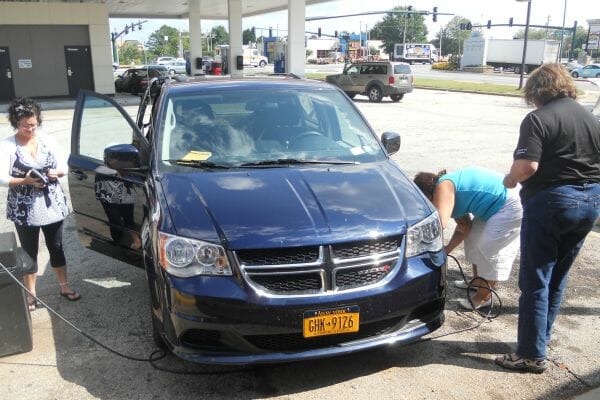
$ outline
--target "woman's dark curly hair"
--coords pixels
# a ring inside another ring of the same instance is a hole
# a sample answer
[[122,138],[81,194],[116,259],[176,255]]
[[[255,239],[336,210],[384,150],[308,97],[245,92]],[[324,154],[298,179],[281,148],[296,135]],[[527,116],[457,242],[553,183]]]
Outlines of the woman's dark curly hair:
[[433,194],[439,178],[448,172],[444,169],[436,174],[428,172],[419,172],[415,177],[413,181],[426,196],[433,199]]
[[577,98],[577,90],[574,81],[567,71],[562,65],[555,63],[548,63],[542,65],[534,70],[527,79],[524,90],[524,96],[525,100],[528,105],[542,106],[557,98],[569,97],[573,99]]
[[11,125],[14,129],[18,129],[18,123],[21,119],[25,118],[29,118],[35,116],[37,120],[38,125],[42,125],[41,106],[33,100],[27,97],[17,97],[12,100],[9,104],[8,109],[8,119]]

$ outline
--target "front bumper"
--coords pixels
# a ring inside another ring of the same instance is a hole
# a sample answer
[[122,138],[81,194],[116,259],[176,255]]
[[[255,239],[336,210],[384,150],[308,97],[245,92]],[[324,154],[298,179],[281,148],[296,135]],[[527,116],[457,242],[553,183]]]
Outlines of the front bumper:
[[[444,321],[445,287],[445,257],[441,254],[416,257],[397,266],[395,276],[384,285],[351,291],[311,296],[268,296],[258,293],[236,277],[198,277],[191,279],[177,279],[167,277],[169,311],[163,321],[164,340],[175,355],[186,360],[205,364],[240,365],[297,361],[351,353],[385,345],[410,343],[440,327]],[[343,306],[358,306],[360,313],[360,327],[358,332],[303,338],[303,316],[306,311],[338,308]]]

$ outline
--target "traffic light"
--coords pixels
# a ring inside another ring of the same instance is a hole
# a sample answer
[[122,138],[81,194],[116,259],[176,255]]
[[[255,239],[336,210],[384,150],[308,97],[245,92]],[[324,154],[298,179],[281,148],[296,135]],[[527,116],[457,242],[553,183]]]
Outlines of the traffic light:
[[338,32],[336,29],[334,33],[336,38],[338,37]]
[[510,17],[509,20],[509,27],[512,27],[513,25],[513,17]]
[[466,30],[472,30],[472,24],[471,22],[467,22],[465,26]]
[[413,9],[412,5],[409,5],[407,8],[407,18],[410,18],[411,17],[412,9]]
[[433,22],[437,22],[437,15],[438,7],[433,7],[433,13],[432,18]]
[[491,29],[491,20],[488,20],[487,23],[487,29]]
[[273,37],[272,34],[272,27],[269,27],[269,38]]
[[460,22],[459,29],[462,31],[466,29],[466,27],[465,25],[467,24],[461,23]]
[[320,38],[322,34],[321,32],[321,28],[319,26],[318,31],[318,37]]

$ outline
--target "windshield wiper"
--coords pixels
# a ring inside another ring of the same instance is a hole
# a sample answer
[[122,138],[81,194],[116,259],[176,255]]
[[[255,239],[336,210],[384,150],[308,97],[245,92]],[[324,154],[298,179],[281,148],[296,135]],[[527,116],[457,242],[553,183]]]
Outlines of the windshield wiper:
[[268,160],[264,160],[255,162],[245,163],[238,166],[241,167],[269,166],[278,165],[283,165],[306,164],[319,164],[342,165],[356,165],[361,163],[354,161],[325,160],[308,160],[288,158],[279,158],[281,159]]
[[197,168],[208,169],[229,169],[233,166],[230,165],[220,164],[209,161],[203,160],[197,160],[175,159],[162,160],[174,164],[188,166]]

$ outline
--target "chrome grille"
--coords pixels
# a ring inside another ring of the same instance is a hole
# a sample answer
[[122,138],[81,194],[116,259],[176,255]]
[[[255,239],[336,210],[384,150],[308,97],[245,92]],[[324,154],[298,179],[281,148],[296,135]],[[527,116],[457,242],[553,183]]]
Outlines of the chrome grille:
[[273,274],[265,275],[256,274],[251,276],[253,281],[270,291],[275,292],[282,292],[286,293],[299,292],[319,292],[322,288],[322,280],[320,275],[317,271],[312,273]]
[[286,248],[280,249],[241,250],[236,252],[239,259],[244,265],[272,265],[295,264],[315,262],[319,255],[319,246],[314,246],[312,247]]
[[367,256],[375,254],[391,252],[398,249],[401,237],[394,237],[386,240],[376,240],[365,242],[359,242],[331,245],[334,258],[355,258]]
[[349,268],[336,271],[335,278],[335,283],[338,290],[345,290],[376,283],[385,278],[391,270],[390,266],[386,264],[386,265],[375,266],[371,265],[365,267]]
[[268,295],[291,296],[316,294],[348,290],[381,283],[390,276],[400,256],[401,235],[382,239],[328,245],[277,249],[246,250],[234,251],[233,255],[248,284],[256,290]]

